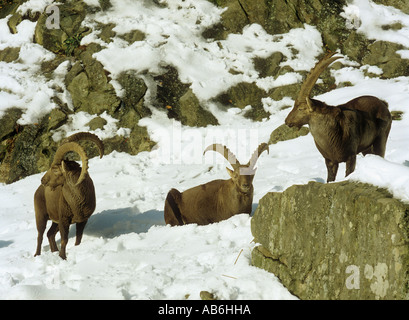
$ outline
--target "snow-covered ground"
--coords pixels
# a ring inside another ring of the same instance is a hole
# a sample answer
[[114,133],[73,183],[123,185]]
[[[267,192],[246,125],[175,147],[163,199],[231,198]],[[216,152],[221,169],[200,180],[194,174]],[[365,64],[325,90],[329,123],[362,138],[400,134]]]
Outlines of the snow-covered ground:
[[[260,87],[267,88],[302,81],[298,73],[291,73],[277,79],[259,79],[252,63],[254,57],[266,57],[279,50],[289,59],[285,62],[296,71],[311,69],[321,51],[321,38],[315,27],[305,25],[279,37],[269,35],[258,25],[247,26],[240,35],[232,35],[220,44],[200,38],[201,31],[219,19],[221,11],[204,0],[169,0],[167,9],[149,6],[147,1],[112,1],[113,7],[108,15],[100,13],[87,17],[85,24],[114,22],[119,25],[113,30],[120,34],[135,28],[141,29],[147,36],[145,41],[128,46],[122,39],[116,38],[95,56],[113,76],[115,87],[115,75],[126,69],[158,71],[166,64],[173,64],[178,70],[182,81],[192,83],[192,89],[202,102],[218,118],[220,125],[203,128],[191,128],[169,119],[162,112],[153,110],[153,115],[140,121],[158,145],[151,153],[143,152],[135,156],[114,152],[100,159],[90,159],[89,170],[97,191],[97,208],[87,225],[81,246],[74,246],[75,227],[71,227],[66,262],[51,252],[45,238],[41,256],[34,257],[37,233],[34,219],[33,196],[43,174],[34,175],[10,185],[0,185],[0,299],[198,299],[201,290],[213,292],[219,299],[295,299],[274,275],[252,266],[250,260],[251,251],[255,245],[250,229],[251,217],[242,214],[222,222],[206,226],[189,225],[178,227],[165,226],[163,218],[164,198],[171,187],[183,190],[214,179],[227,178],[226,161],[219,155],[208,153],[203,158],[202,151],[209,143],[220,142],[226,144],[245,163],[259,143],[267,142],[272,131],[283,123],[290,109],[280,110],[283,104],[293,104],[290,98],[277,102],[265,98],[264,106],[272,115],[260,123],[245,119],[239,110],[222,111],[207,100],[240,81],[256,81]],[[336,89],[317,98],[331,104],[340,104],[360,95],[372,94],[387,101],[391,111],[405,111],[402,121],[393,121],[385,159],[374,156],[358,157],[356,171],[347,179],[372,183],[386,188],[402,201],[409,202],[409,76],[386,80],[365,77],[364,72],[369,66],[355,67],[345,58],[345,68],[333,72],[338,83],[348,80],[353,86]],[[19,63],[0,63],[0,113],[12,105],[25,109],[21,124],[32,123],[56,106],[49,102],[54,84],[38,74],[40,62],[53,56],[31,42],[34,25],[30,22],[22,23],[16,36],[9,33],[5,19],[0,20],[0,50],[15,42],[22,46]],[[323,158],[316,149],[311,134],[300,138],[271,145],[269,152],[261,155],[255,180],[254,210],[262,196],[271,191],[282,191],[294,184],[303,184],[312,180],[325,182],[326,170]],[[375,17],[383,12],[390,19],[397,19],[406,27],[399,31],[409,38],[409,17],[389,7],[375,5],[367,0],[356,0],[345,9],[345,15],[353,20],[355,16],[363,17],[359,31],[367,33],[368,37],[385,37],[383,33],[370,34],[368,24],[378,21]],[[56,132],[56,137],[87,129],[84,125],[92,115],[82,114],[74,116],[69,125]],[[104,128],[106,132],[95,132],[102,138],[120,130],[113,119],[108,119],[109,125]],[[31,0],[26,3],[41,11],[52,1]],[[93,33],[83,39],[84,43],[101,40]],[[57,72],[55,80],[62,86],[63,65]],[[340,165],[337,181],[343,180],[345,165]],[[400,33],[388,39],[399,43]],[[69,104],[69,96],[64,92],[62,98]],[[289,47],[297,48],[295,56]],[[90,5],[99,1],[87,0]]]

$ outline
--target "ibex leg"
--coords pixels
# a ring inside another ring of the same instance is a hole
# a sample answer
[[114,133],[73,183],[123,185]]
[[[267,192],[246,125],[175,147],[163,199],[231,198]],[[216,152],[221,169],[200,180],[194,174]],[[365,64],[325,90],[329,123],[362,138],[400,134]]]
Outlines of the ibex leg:
[[50,248],[51,252],[59,251],[58,250],[58,248],[56,244],[55,237],[55,236],[59,230],[58,228],[58,224],[54,222],[52,222],[52,224],[50,228],[47,233],[48,241],[49,239]]
[[381,136],[376,138],[374,143],[373,146],[374,154],[379,156],[384,157],[385,155],[386,148],[387,136]]
[[68,238],[70,222],[66,219],[60,219],[59,225],[59,229],[61,237],[61,247],[59,256],[63,259],[66,260],[66,247],[68,242]]
[[34,256],[37,256],[41,254],[41,248],[43,239],[43,235],[46,228],[46,223],[47,223],[46,219],[45,221],[41,220],[43,221],[37,221],[37,229],[38,233],[37,240],[37,246],[36,251]]
[[331,182],[336,180],[335,179],[337,174],[339,164],[328,159],[325,159],[325,161],[327,168],[327,182]]
[[43,235],[45,231],[47,223],[48,217],[47,211],[46,209],[44,191],[44,187],[40,187],[36,190],[34,198],[34,204],[36,224],[37,229],[38,233],[37,240],[37,246],[35,254],[35,256],[37,256],[41,254],[41,248],[43,239]]
[[352,155],[354,156],[350,156],[346,162],[346,171],[345,176],[347,176],[352,173],[355,169],[356,163],[356,155]]
[[76,224],[76,240],[75,245],[79,245],[80,244],[82,239],[83,233],[85,226],[86,225],[88,220],[86,220],[82,222]]

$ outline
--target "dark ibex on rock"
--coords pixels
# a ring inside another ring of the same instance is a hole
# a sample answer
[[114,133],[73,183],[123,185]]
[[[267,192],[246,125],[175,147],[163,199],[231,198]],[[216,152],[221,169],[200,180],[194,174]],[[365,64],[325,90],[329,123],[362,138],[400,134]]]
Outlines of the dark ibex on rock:
[[254,188],[252,183],[256,172],[255,165],[258,158],[264,150],[268,150],[268,145],[263,142],[253,154],[249,162],[244,165],[240,164],[228,148],[220,144],[215,144],[211,145],[205,149],[204,153],[210,150],[216,151],[220,153],[229,161],[233,168],[233,170],[226,168],[231,178],[228,180],[215,180],[202,185],[197,186],[187,190],[182,193],[175,189],[171,189],[168,194],[165,203],[164,216],[166,224],[175,225],[181,225],[193,223],[200,225],[204,225],[221,221],[229,218],[236,214],[245,213],[251,214]]
[[335,181],[339,163],[346,162],[346,177],[355,170],[356,155],[361,152],[365,155],[370,153],[384,157],[387,139],[391,126],[392,118],[386,102],[372,96],[360,96],[344,104],[336,106],[330,106],[318,100],[310,99],[310,93],[321,73],[334,61],[342,57],[333,57],[334,53],[329,53],[320,60],[310,72],[303,83],[293,108],[285,120],[286,125],[299,127],[308,124],[316,145],[319,151],[325,159],[328,173],[327,182]]
[[[36,191],[34,197],[34,203],[36,222],[38,232],[37,245],[35,256],[40,255],[43,236],[46,226],[48,220],[52,220],[52,224],[47,234],[49,241],[51,252],[59,251],[55,241],[55,234],[60,230],[61,240],[61,249],[58,253],[62,259],[66,259],[66,247],[68,240],[69,225],[76,223],[76,245],[80,244],[85,225],[95,209],[96,205],[95,191],[93,182],[88,173],[88,157],[84,150],[77,142],[81,140],[89,140],[95,143],[99,150],[101,159],[105,150],[102,141],[95,135],[89,133],[81,132],[73,135],[65,139],[57,150],[50,168],[41,179],[41,184]],[[69,152],[74,152],[80,155],[82,163],[82,169],[76,161],[64,160],[64,156]]]

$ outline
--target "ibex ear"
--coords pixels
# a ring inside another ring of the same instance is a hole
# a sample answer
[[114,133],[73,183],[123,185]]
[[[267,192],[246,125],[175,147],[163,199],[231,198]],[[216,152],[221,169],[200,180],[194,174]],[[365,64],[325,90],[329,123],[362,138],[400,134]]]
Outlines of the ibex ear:
[[234,171],[226,167],[226,169],[231,178],[234,178]]
[[308,97],[306,97],[307,107],[308,105],[308,111],[313,112],[314,110],[314,106],[310,98]]
[[41,182],[41,184],[45,186],[49,183],[50,179],[50,173],[48,172],[42,177]]

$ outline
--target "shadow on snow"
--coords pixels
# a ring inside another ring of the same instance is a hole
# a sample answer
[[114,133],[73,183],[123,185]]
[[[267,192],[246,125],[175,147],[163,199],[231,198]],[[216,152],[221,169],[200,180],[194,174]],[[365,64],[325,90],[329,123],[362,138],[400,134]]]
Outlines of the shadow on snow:
[[84,233],[91,236],[107,238],[113,238],[124,234],[133,233],[146,233],[153,225],[165,225],[164,216],[163,211],[151,210],[141,213],[136,208],[130,207],[131,208],[126,208],[110,210],[106,210],[91,216],[85,228]]

